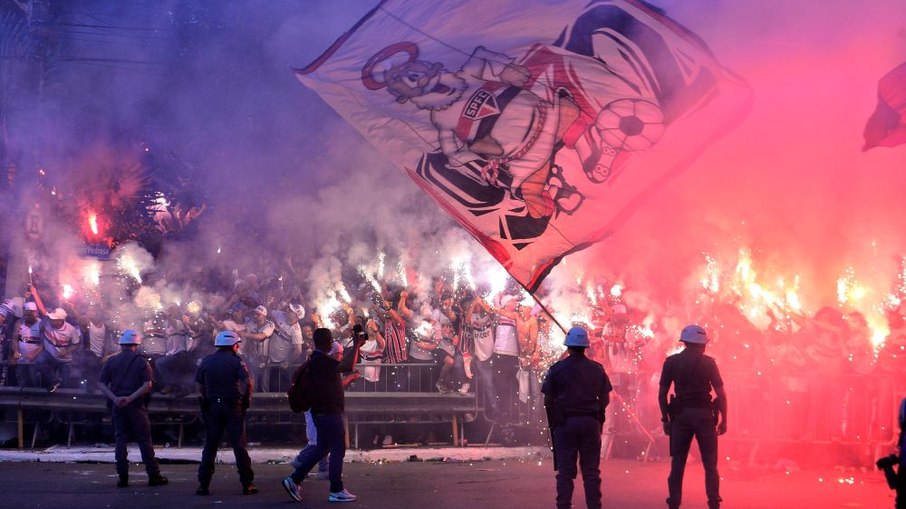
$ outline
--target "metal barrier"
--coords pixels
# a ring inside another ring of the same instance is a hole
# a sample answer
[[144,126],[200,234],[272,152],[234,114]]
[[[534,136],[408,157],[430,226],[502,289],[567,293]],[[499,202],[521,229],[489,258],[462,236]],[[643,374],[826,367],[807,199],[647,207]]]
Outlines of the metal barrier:
[[743,439],[819,443],[862,444],[867,443],[894,443],[898,433],[895,415],[899,399],[896,379],[889,375],[821,375],[798,373],[764,375],[756,373],[728,373],[723,376],[730,396],[729,418],[735,430],[734,437]]
[[[899,432],[896,421],[897,406],[905,388],[894,376],[883,374],[830,374],[818,375],[806,371],[789,373],[729,372],[722,373],[729,399],[729,431],[720,441],[729,445],[739,444],[753,462],[761,446],[773,445],[781,448],[798,444],[837,446],[880,454],[895,444]],[[611,373],[610,377],[621,398],[612,397],[605,426],[605,448],[614,442],[650,443],[653,437],[666,452],[666,438],[661,430],[660,413],[657,403],[659,373]],[[642,455],[648,455],[647,447],[642,444]]]
[[[436,392],[435,384],[440,366],[434,363],[419,363],[387,364],[374,365],[368,364],[357,364],[355,369],[361,373],[368,369],[377,371],[379,378],[377,382],[364,383],[364,378],[349,387],[346,392]],[[292,375],[300,365],[299,363],[286,366],[279,364],[269,364],[265,368],[269,371],[267,392],[286,392],[291,384]]]
[[[376,422],[390,424],[398,422],[407,424],[431,422],[451,424],[454,445],[461,445],[464,433],[461,420],[463,415],[476,413],[481,410],[473,393],[465,396],[455,393],[441,394],[436,391],[426,392],[397,390],[389,392],[379,391],[379,387],[365,387],[363,383],[360,388],[355,386],[346,394],[346,413],[356,432],[355,439],[358,444],[358,424]],[[72,442],[74,425],[101,423],[107,414],[106,399],[100,392],[81,389],[62,388],[52,393],[43,388],[25,387],[0,387],[0,409],[15,410],[20,449],[24,446],[24,427],[27,420],[35,426],[32,439],[32,448],[38,434],[39,422],[46,420],[45,425],[57,421],[69,427],[68,442]],[[179,426],[179,447],[182,443],[184,425],[194,423],[198,416],[197,395],[176,396],[155,394],[149,406],[149,414],[156,419],[155,423]],[[304,424],[303,415],[291,413],[285,392],[254,393],[249,415],[250,424],[268,425],[285,424]],[[413,389],[424,380],[434,381],[424,369],[429,366],[414,364],[391,366],[399,373],[398,388]],[[40,420],[34,418],[40,412]]]

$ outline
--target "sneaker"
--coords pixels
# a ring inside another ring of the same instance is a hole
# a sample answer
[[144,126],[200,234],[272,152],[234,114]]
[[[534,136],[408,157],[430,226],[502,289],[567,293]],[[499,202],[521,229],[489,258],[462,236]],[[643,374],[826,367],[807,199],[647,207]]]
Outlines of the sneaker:
[[242,494],[245,495],[253,495],[258,493],[258,489],[257,488],[254,484],[250,483],[246,485],[243,485],[242,490]]
[[462,385],[458,391],[460,395],[465,396],[469,393],[470,387],[470,383],[466,383],[462,384]]
[[282,484],[287,492],[295,501],[300,502],[302,501],[301,490],[301,486],[295,483],[292,477],[287,477],[283,479]]
[[196,490],[195,494],[201,496],[206,496],[210,495],[210,491],[208,486],[204,485],[200,485]]
[[162,486],[168,484],[168,478],[158,475],[153,477],[149,478],[148,485],[152,487],[157,486]]
[[439,381],[435,385],[437,389],[441,394],[446,394],[450,392],[450,390],[443,382]]
[[357,496],[353,495],[344,488],[341,492],[330,492],[328,499],[329,502],[352,502],[357,500]]

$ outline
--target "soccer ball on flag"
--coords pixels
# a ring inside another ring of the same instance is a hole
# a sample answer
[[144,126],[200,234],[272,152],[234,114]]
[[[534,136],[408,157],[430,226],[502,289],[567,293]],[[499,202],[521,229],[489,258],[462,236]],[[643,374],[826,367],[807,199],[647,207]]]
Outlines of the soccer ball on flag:
[[599,113],[596,120],[596,126],[604,143],[617,150],[634,151],[644,150],[653,146],[660,138],[664,131],[664,118],[663,113],[657,105],[647,100],[631,98],[625,98],[608,103]]

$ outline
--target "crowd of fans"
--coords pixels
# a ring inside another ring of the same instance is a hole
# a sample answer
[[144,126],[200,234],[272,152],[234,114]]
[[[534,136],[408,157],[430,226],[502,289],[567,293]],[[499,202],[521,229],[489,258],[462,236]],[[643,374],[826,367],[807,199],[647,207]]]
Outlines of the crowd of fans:
[[[548,366],[561,355],[561,333],[551,316],[514,283],[493,294],[479,283],[476,289],[462,284],[454,286],[446,274],[423,279],[430,284],[408,286],[354,276],[343,284],[349,291],[329,305],[309,299],[303,286],[287,274],[263,278],[209,268],[166,277],[166,286],[186,288],[185,295],[206,296],[158,307],[129,322],[104,298],[63,298],[30,285],[19,295],[8,296],[0,309],[0,336],[3,342],[1,384],[45,387],[52,392],[63,384],[93,390],[101,363],[119,350],[114,341],[121,329],[134,328],[143,333],[142,353],[153,361],[156,391],[184,395],[193,392],[193,375],[199,360],[213,351],[213,338],[219,330],[233,330],[242,337],[241,352],[255,377],[256,392],[285,392],[292,372],[311,353],[314,328],[329,327],[341,344],[351,339],[352,325],[362,323],[370,338],[361,350],[358,377],[350,390],[475,394],[485,409],[485,417],[496,422],[544,424],[539,384]],[[906,306],[888,310],[889,335],[877,351],[872,344],[872,330],[863,315],[826,306],[812,316],[778,312],[768,327],[755,327],[739,307],[705,297],[681,320],[701,323],[713,338],[708,353],[718,358],[731,393],[740,404],[730,406],[740,434],[802,441],[886,439],[892,432],[894,403],[904,382],[906,347]],[[617,397],[608,426],[609,431],[644,434],[658,425],[655,397],[662,360],[676,350],[675,333],[645,310],[634,309],[618,298],[587,301],[592,342],[588,355],[603,364],[613,380]],[[155,286],[155,275],[149,274],[141,285]]]
[[[8,296],[0,308],[0,336],[3,346],[3,384],[48,388],[83,386],[93,391],[101,363],[119,351],[116,340],[121,329],[137,329],[143,336],[140,353],[151,360],[158,392],[185,395],[194,391],[193,376],[198,362],[214,350],[213,339],[219,330],[233,330],[242,337],[241,352],[254,377],[256,392],[281,392],[286,390],[292,373],[313,351],[312,334],[316,327],[329,327],[342,344],[350,340],[353,324],[362,323],[370,338],[362,348],[354,390],[369,391],[441,392],[466,396],[480,389],[488,419],[541,421],[540,379],[550,357],[559,353],[549,349],[550,320],[516,284],[497,294],[452,286],[445,277],[437,276],[425,288],[349,283],[347,299],[336,299],[331,309],[306,301],[302,289],[284,276],[261,279],[253,273],[230,280],[215,270],[184,277],[187,294],[208,296],[203,299],[160,306],[126,318],[116,305],[106,304],[103,296],[64,299],[29,284],[20,295]],[[154,287],[153,275],[146,275],[142,285]],[[170,276],[166,283],[171,289],[178,278]]]

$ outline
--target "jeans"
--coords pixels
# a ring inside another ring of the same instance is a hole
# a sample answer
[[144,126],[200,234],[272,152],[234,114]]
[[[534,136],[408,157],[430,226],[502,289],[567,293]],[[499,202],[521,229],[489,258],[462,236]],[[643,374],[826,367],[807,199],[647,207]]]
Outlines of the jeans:
[[574,480],[578,474],[577,459],[582,475],[586,504],[589,509],[601,509],[602,503],[600,468],[601,435],[602,427],[596,418],[589,416],[576,416],[567,418],[565,423],[554,428],[554,442],[557,467],[556,484],[557,495],[556,504],[558,509],[571,508],[574,488]]
[[473,357],[473,367],[475,375],[478,380],[485,399],[484,403],[486,410],[486,416],[490,419],[495,419],[499,412],[499,407],[497,399],[497,394],[495,389],[492,365],[490,359],[486,361],[480,361],[477,357]]
[[56,383],[62,383],[62,371],[68,368],[70,362],[66,362],[53,358],[45,349],[35,358],[35,364],[42,377],[44,384],[48,387]]
[[537,419],[535,418],[540,418],[543,410],[543,396],[541,392],[541,380],[544,375],[544,373],[537,369],[527,369],[528,375],[528,383],[527,400],[526,402],[528,406],[527,417],[531,422]]
[[198,479],[200,484],[206,487],[209,485],[215,469],[215,461],[218,448],[225,431],[233,450],[240,479],[243,486],[247,486],[253,482],[254,478],[251,461],[247,449],[247,443],[245,415],[239,403],[216,403],[212,402],[207,412],[204,413],[204,421],[206,433],[201,463],[198,470]]
[[[317,431],[312,415],[310,411],[306,411],[304,414],[306,421],[306,432],[307,444],[305,448],[298,453],[295,460],[295,464],[301,464],[306,449],[316,447],[318,442]],[[329,467],[329,461],[326,455],[318,462],[318,472],[327,472]]]
[[111,410],[115,441],[115,457],[117,474],[121,478],[127,479],[129,474],[129,463],[127,457],[127,451],[128,433],[132,432],[138,445],[145,468],[149,478],[159,477],[160,473],[159,465],[156,459],[152,444],[150,424],[147,409],[136,401],[124,407],[118,407],[114,405]]
[[671,469],[668,480],[669,497],[667,501],[670,506],[679,506],[682,499],[682,487],[685,467],[693,436],[698,443],[701,458],[705,473],[705,487],[709,504],[714,505],[719,504],[721,500],[719,493],[719,474],[717,468],[718,446],[715,417],[710,407],[686,408],[672,421],[670,437]]
[[342,413],[332,414],[311,415],[317,432],[317,443],[312,447],[307,447],[300,452],[299,459],[299,465],[294,471],[291,477],[295,483],[300,484],[305,478],[312,468],[329,453],[329,464],[328,471],[330,483],[330,492],[339,492],[343,490],[342,471],[345,454],[345,431]]
[[519,361],[518,356],[498,354],[495,353],[492,358],[492,364],[494,380],[494,384],[498,401],[498,406],[504,421],[515,421],[514,416],[518,413],[517,372],[519,368]]

